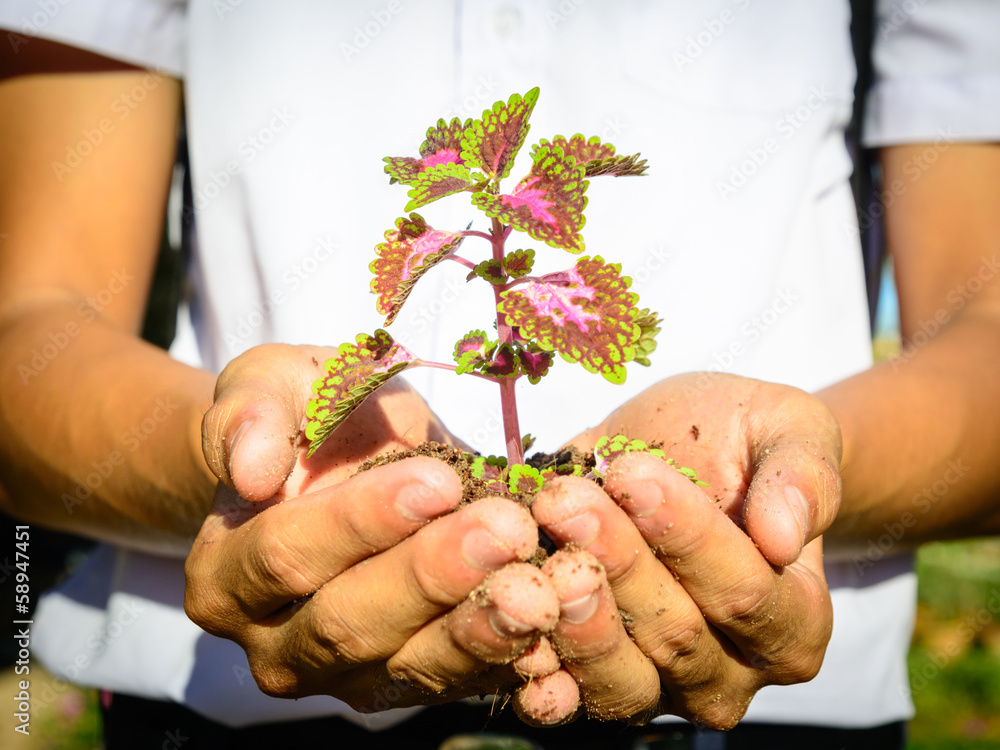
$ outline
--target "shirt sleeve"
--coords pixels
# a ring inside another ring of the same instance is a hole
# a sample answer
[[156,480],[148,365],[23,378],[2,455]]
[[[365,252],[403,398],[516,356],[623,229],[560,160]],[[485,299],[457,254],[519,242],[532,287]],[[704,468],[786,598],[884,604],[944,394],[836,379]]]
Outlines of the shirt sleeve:
[[79,48],[132,64],[160,71],[173,76],[182,77],[185,57],[187,1],[183,0],[3,0],[0,4],[0,43],[12,45],[15,52],[22,45],[31,43],[32,38],[42,38]]
[[946,139],[965,141],[1000,141],[1000,3],[995,0],[877,0],[873,53],[874,80],[866,106],[863,141],[867,147]]

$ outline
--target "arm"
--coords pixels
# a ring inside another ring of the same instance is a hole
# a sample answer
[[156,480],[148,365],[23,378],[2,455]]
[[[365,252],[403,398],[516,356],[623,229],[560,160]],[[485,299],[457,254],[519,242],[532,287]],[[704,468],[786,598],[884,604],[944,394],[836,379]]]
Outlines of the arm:
[[884,183],[896,197],[886,209],[887,239],[895,261],[903,350],[901,356],[833,386],[817,395],[830,406],[842,426],[844,441],[842,509],[826,536],[830,546],[861,546],[891,530],[906,532],[898,544],[908,548],[927,540],[996,533],[1000,528],[1000,476],[996,462],[1000,441],[1000,295],[1000,144],[916,144],[883,149]]
[[[215,481],[200,453],[200,419],[211,400],[214,377],[172,361],[165,353],[140,341],[138,334],[158,245],[173,159],[180,94],[180,82],[65,48],[35,39],[34,53],[44,46],[67,62],[52,72],[11,77],[0,81],[0,161],[4,166],[0,195],[0,480],[4,509],[20,518],[122,544],[177,553],[186,547],[208,510]],[[121,98],[138,85],[147,95],[131,109]]]

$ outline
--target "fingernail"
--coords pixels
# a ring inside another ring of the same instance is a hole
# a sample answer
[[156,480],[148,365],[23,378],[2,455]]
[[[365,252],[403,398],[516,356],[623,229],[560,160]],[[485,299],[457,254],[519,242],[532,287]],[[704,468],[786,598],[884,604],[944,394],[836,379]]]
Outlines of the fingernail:
[[586,547],[596,538],[600,530],[600,522],[595,513],[587,512],[551,525],[549,528],[556,533],[563,542],[576,544],[581,547]]
[[232,478],[234,471],[235,456],[239,445],[242,439],[253,423],[254,419],[248,419],[241,424],[236,431],[228,447],[228,459],[229,463],[228,468],[230,476]]
[[492,534],[483,528],[477,527],[468,532],[461,543],[461,551],[466,563],[475,568],[488,571],[497,569],[516,559],[515,550],[504,544]]
[[622,495],[620,502],[624,509],[632,516],[639,518],[644,518],[653,515],[662,507],[664,500],[664,494],[658,482],[646,480],[644,481],[630,482],[628,492]]
[[590,618],[596,611],[598,604],[598,592],[595,591],[590,594],[568,603],[563,603],[560,607],[563,619],[568,622],[574,624],[579,624],[584,622]]
[[512,617],[502,610],[495,608],[489,613],[488,620],[491,627],[496,634],[502,637],[521,636],[526,635],[535,629],[530,626]]
[[784,499],[792,517],[798,527],[800,536],[800,544],[804,546],[806,539],[806,533],[808,526],[808,511],[806,499],[801,491],[796,487],[792,485],[786,485],[783,489]]
[[406,484],[398,492],[395,499],[397,511],[404,517],[417,522],[426,522],[448,511],[452,508],[435,489],[425,483],[417,481]]

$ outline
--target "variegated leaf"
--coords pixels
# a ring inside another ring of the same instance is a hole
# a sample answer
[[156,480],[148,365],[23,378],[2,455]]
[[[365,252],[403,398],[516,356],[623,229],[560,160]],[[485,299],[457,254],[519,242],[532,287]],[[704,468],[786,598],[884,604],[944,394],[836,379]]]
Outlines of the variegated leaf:
[[380,329],[372,336],[360,334],[356,344],[345,343],[340,346],[337,354],[325,362],[327,374],[312,384],[315,396],[307,407],[308,422],[305,433],[311,444],[308,453],[310,457],[330,434],[358,408],[364,400],[395,375],[420,362],[410,352],[395,342],[386,331]]
[[503,270],[512,278],[520,278],[527,275],[531,272],[533,265],[535,253],[533,249],[518,249],[506,254],[503,260]]
[[548,146],[560,148],[566,156],[572,156],[578,164],[585,164],[592,161],[605,159],[615,156],[615,147],[608,143],[602,143],[599,137],[595,136],[588,139],[581,134],[577,134],[568,139],[564,136],[556,136],[550,141],[543,139],[533,147],[532,152],[534,157],[540,148]]
[[504,272],[503,266],[500,261],[492,258],[478,263],[467,277],[467,280],[471,280],[476,277],[482,278],[491,284],[498,285],[505,283],[507,280],[507,276]]
[[531,466],[524,464],[515,464],[510,467],[508,475],[508,485],[509,489],[512,494],[534,494],[540,491],[543,485],[543,479],[539,470]]
[[512,346],[508,344],[501,344],[497,348],[490,362],[482,366],[481,370],[484,374],[499,378],[517,377],[520,373],[519,366],[519,361]]
[[646,159],[639,160],[640,154],[626,156],[616,156],[599,160],[591,161],[586,164],[586,176],[591,177],[605,175],[609,175],[617,177],[624,176],[640,176],[646,174]]
[[504,477],[507,465],[507,458],[500,456],[475,456],[470,463],[470,475],[482,482],[486,491],[498,494],[504,494],[509,490]]
[[486,214],[529,234],[533,238],[554,247],[559,247],[574,253],[583,252],[584,239],[580,233],[585,221],[583,213],[587,203],[585,193],[588,183],[584,178],[584,167],[571,158],[567,159],[561,149],[543,146],[536,153],[530,173],[508,194],[477,193],[472,196],[473,203],[483,210]]
[[386,162],[385,172],[390,175],[390,184],[397,182],[412,185],[422,172],[443,164],[462,164],[461,153],[461,140],[464,129],[471,125],[471,119],[464,122],[455,117],[449,124],[441,118],[436,125],[428,129],[426,137],[419,150],[420,158],[406,157],[387,157],[383,160]]
[[459,163],[442,163],[435,167],[426,169],[415,176],[409,183],[412,187],[408,192],[409,201],[403,210],[410,211],[452,194],[468,190],[474,191],[482,188],[486,184],[482,174],[470,172],[469,168]]
[[510,324],[518,327],[522,335],[533,341],[543,350],[557,352],[567,361],[580,363],[590,372],[598,372],[611,382],[622,383],[626,376],[624,364],[633,359],[641,329],[635,322],[637,295],[628,291],[630,280],[620,275],[620,265],[606,264],[600,256],[582,258],[568,271],[552,274],[503,292],[500,308]]
[[419,214],[413,213],[408,217],[400,217],[396,222],[396,228],[385,233],[385,242],[375,247],[378,258],[368,266],[375,276],[371,282],[371,289],[378,297],[376,305],[378,312],[386,316],[385,325],[391,325],[418,279],[432,267],[442,261],[462,243],[463,237],[445,231],[433,230]]
[[539,92],[537,86],[522,96],[514,93],[506,103],[502,101],[496,102],[491,109],[484,112],[481,120],[477,120],[463,131],[461,159],[470,167],[482,169],[491,180],[498,181],[507,176],[517,154],[524,142],[529,129],[528,120],[537,100]]
[[532,351],[528,349],[521,348],[517,352],[521,370],[528,378],[529,382],[536,385],[548,371],[553,361],[554,357],[553,353],[544,351]]
[[467,334],[455,344],[454,358],[458,366],[457,373],[462,374],[475,370],[490,361],[498,342],[490,340],[486,333],[480,330],[475,330]]

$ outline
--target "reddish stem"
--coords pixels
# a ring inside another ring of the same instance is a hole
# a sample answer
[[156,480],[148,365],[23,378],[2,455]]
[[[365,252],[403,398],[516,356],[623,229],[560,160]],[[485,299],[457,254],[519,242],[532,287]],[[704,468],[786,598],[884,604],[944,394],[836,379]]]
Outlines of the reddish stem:
[[[516,405],[515,386],[517,378],[501,378],[499,382],[501,397],[501,409],[504,427],[508,464],[524,464],[524,455]],[[500,311],[502,284],[493,286],[497,311],[496,318],[499,341],[500,345],[513,343],[512,327],[506,321],[506,316]],[[510,232],[511,227],[504,227],[498,219],[492,218],[492,231],[493,259],[498,262],[502,262],[504,255],[505,241]]]

